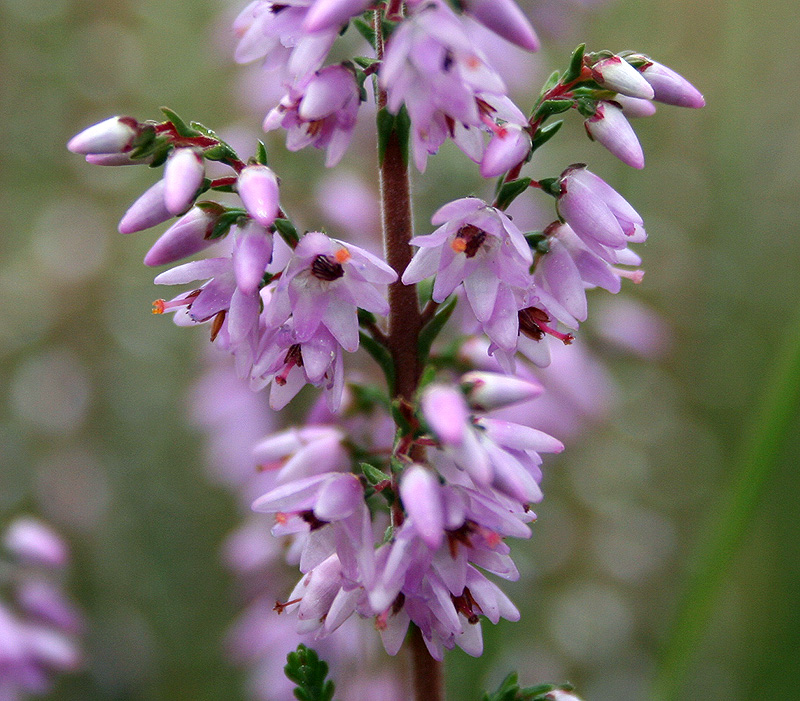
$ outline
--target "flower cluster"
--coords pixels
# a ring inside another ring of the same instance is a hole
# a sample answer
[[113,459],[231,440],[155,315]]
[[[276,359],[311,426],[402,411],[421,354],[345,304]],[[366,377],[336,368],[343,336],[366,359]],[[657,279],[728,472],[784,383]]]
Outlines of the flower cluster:
[[[285,129],[290,152],[310,145],[327,151],[326,166],[338,164],[349,146],[371,79],[375,96],[387,263],[365,249],[317,230],[299,233],[280,203],[280,180],[268,165],[264,144],[246,161],[214,133],[165,109],[166,122],[143,122],[119,116],[84,130],[68,146],[97,165],[164,164],[164,176],[134,203],[119,223],[122,234],[140,231],[179,216],[146,254],[146,265],[163,266],[213,249],[213,256],[182,263],[156,276],[156,284],[191,284],[190,290],[154,304],[155,312],[171,311],[178,325],[210,324],[212,341],[234,355],[237,373],[256,389],[269,387],[269,406],[280,410],[308,383],[324,390],[326,403],[314,406],[305,426],[275,432],[254,447],[261,493],[252,509],[273,516],[273,535],[290,540],[289,556],[303,575],[276,612],[295,611],[297,633],[320,641],[357,616],[373,620],[388,653],[397,653],[412,622],[436,660],[455,645],[474,655],[482,654],[481,620],[518,619],[518,610],[486,573],[509,580],[519,577],[506,538],[528,538],[533,505],[542,499],[542,454],[561,452],[561,441],[514,417],[515,407],[535,400],[544,389],[525,364],[515,376],[518,352],[539,367],[549,364],[549,338],[568,344],[588,313],[586,289],[597,287],[618,293],[622,278],[641,281],[640,257],[628,247],[646,239],[642,218],[620,194],[583,164],[569,165],[557,177],[523,177],[522,169],[562,126],[550,118],[574,109],[583,118],[587,134],[632,167],[641,168],[645,160],[627,117],[652,115],[654,101],[699,108],[704,98],[684,78],[641,54],[575,51],[565,72],[553,74],[526,115],[508,96],[505,83],[466,31],[471,19],[528,51],[539,46],[534,30],[513,0],[381,0],[255,0],[236,18],[237,61],[262,60],[286,91],[264,120],[264,130]],[[492,201],[470,196],[447,203],[433,215],[434,232],[413,237],[408,192],[408,159],[421,171],[449,137],[477,166],[483,178],[500,177]],[[462,349],[438,351],[434,345],[460,298],[469,324],[488,337],[481,360]],[[515,199],[536,192],[555,200],[555,220],[541,231],[523,232],[505,212]],[[383,370],[387,389],[345,377],[343,355],[364,347]],[[352,28],[370,40],[376,54],[325,65],[333,48]],[[241,207],[199,198],[214,191],[238,194]],[[209,178],[207,161],[222,162],[233,174]]]
[[17,519],[9,525],[3,536],[2,546],[10,560],[3,562],[3,588],[12,594],[7,600],[0,600],[0,699],[17,699],[23,696],[45,694],[51,690],[55,674],[76,671],[82,667],[82,656],[78,641],[83,625],[82,616],[65,595],[58,580],[69,559],[67,547],[61,538],[43,523],[28,517]]

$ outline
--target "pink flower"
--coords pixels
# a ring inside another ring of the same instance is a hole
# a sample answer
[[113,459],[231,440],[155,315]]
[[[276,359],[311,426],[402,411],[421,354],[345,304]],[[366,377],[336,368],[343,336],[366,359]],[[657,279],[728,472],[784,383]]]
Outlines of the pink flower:
[[326,166],[332,167],[340,161],[352,138],[360,102],[359,89],[352,71],[340,65],[334,65],[325,68],[295,84],[277,107],[268,114],[264,123],[265,132],[281,127],[287,130],[287,148],[293,152],[310,145],[327,150]]
[[623,110],[610,102],[600,101],[597,105],[595,114],[585,121],[585,128],[591,139],[599,142],[624,163],[638,169],[644,168],[644,155],[636,134],[624,115]]
[[390,308],[378,287],[393,282],[397,274],[383,261],[357,246],[347,245],[320,232],[310,232],[305,235],[294,250],[292,258],[277,285],[274,295],[267,308],[266,321],[268,326],[278,327],[291,316],[293,320],[293,329],[297,342],[304,343],[312,339],[320,325],[324,326],[345,350],[353,353],[359,346],[357,308],[385,316]]

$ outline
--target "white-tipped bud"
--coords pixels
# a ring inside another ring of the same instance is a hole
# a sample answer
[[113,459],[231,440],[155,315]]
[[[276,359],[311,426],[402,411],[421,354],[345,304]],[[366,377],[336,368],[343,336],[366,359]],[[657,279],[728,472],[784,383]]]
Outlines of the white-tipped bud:
[[585,122],[586,130],[590,138],[599,142],[618,158],[629,166],[639,169],[644,168],[644,154],[635,132],[626,118],[621,109],[609,102],[599,101],[596,113]]
[[279,189],[277,177],[271,169],[263,165],[250,165],[243,169],[238,178],[237,185],[237,190],[248,213],[253,219],[263,226],[270,227],[278,216],[279,200]]
[[68,558],[68,550],[66,544],[56,533],[43,523],[33,518],[26,517],[17,519],[9,527],[3,540],[4,547],[22,561],[26,563],[56,567],[62,567],[66,565]]
[[592,73],[595,80],[605,87],[628,96],[651,100],[655,94],[653,88],[640,72],[619,56],[613,56],[599,61],[592,66]]
[[133,203],[119,222],[118,229],[122,234],[134,233],[157,225],[169,219],[173,216],[164,203],[164,183],[163,178],[147,190]]
[[469,403],[474,409],[487,411],[534,399],[541,395],[544,388],[537,382],[503,374],[481,371],[471,371],[462,376],[460,382],[462,388],[465,392]]
[[164,171],[165,188],[164,193],[164,201],[167,208],[172,214],[177,215],[186,211],[194,201],[195,195],[202,184],[205,176],[204,160],[198,150],[191,148],[178,148],[171,154],[166,163]]
[[134,118],[115,116],[91,126],[74,136],[67,144],[67,148],[74,153],[83,154],[106,154],[121,153],[130,149],[139,131],[139,124]]

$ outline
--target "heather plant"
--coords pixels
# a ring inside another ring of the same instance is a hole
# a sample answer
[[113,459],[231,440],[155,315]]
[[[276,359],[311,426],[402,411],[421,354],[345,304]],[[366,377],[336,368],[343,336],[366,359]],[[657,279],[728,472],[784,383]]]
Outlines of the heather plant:
[[[583,163],[566,164],[559,173],[537,175],[537,151],[557,136],[567,112],[578,113],[588,135],[633,169],[644,167],[644,155],[628,118],[652,115],[655,102],[701,108],[704,98],[686,79],[642,53],[575,50],[564,71],[552,73],[532,105],[518,106],[509,98],[505,83],[464,29],[472,20],[527,51],[536,51],[540,41],[514,0],[286,0],[255,0],[235,19],[237,61],[262,61],[286,90],[262,124],[266,131],[285,130],[287,150],[324,149],[326,167],[336,167],[348,150],[359,118],[374,102],[384,257],[326,231],[301,231],[281,203],[281,175],[271,168],[267,147],[261,142],[244,158],[213,131],[164,107],[162,121],[115,116],[75,135],[68,147],[95,165],[147,164],[164,175],[132,204],[119,223],[120,233],[134,233],[176,218],[145,255],[146,266],[177,265],[157,274],[156,284],[190,286],[152,309],[183,326],[207,325],[212,343],[231,354],[236,371],[255,390],[267,390],[271,409],[282,410],[307,384],[323,390],[303,425],[282,428],[253,447],[261,491],[251,508],[290,544],[287,549],[248,543],[263,537],[257,528],[244,535],[245,566],[267,581],[281,558],[300,569],[300,579],[280,592],[272,614],[260,598],[254,621],[234,642],[242,657],[286,634],[286,619],[310,647],[367,619],[390,656],[409,646],[414,665],[410,683],[417,699],[442,699],[441,660],[456,645],[474,657],[483,654],[482,622],[519,619],[519,611],[490,575],[511,581],[520,577],[507,540],[529,537],[534,505],[541,500],[542,455],[563,451],[563,443],[512,411],[543,393],[534,368],[549,365],[552,344],[571,345],[588,314],[586,290],[598,287],[617,294],[624,280],[642,281],[641,258],[631,247],[647,240],[643,221],[631,204]],[[484,200],[472,194],[442,204],[432,217],[433,232],[413,232],[410,167],[422,172],[447,140],[453,141],[484,179],[497,179],[493,197]],[[332,691],[315,652],[301,647],[286,667],[300,698],[330,698]],[[553,222],[539,231],[522,231],[507,212],[516,199],[549,197],[554,206]],[[511,676],[491,698],[574,699],[568,686],[519,687]],[[373,52],[326,64],[333,48],[352,32],[364,36]],[[364,349],[383,374],[382,384],[347,372],[346,357]],[[347,648],[363,631],[348,633],[329,653],[364,658],[362,647]],[[180,262],[208,249],[214,256]]]

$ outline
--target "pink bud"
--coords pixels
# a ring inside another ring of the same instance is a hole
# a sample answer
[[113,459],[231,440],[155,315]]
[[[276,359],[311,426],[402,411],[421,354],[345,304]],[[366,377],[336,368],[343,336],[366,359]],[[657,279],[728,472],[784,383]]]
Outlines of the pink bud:
[[353,514],[358,506],[363,503],[364,491],[359,479],[353,473],[341,473],[330,477],[321,487],[314,510],[314,515],[322,521],[331,522],[341,520]]
[[233,266],[238,288],[245,294],[253,294],[259,287],[264,276],[265,271],[272,258],[273,244],[272,234],[257,222],[250,220],[245,225],[239,228],[235,235],[233,256]]
[[463,395],[459,390],[443,385],[430,385],[423,393],[421,399],[421,406],[425,419],[441,442],[450,445],[458,445],[462,443],[469,415]]
[[213,244],[214,240],[208,238],[212,231],[219,213],[203,208],[195,207],[168,228],[149,250],[144,259],[144,264],[150,266],[157,266],[171,263],[203,250]]
[[353,73],[344,67],[338,65],[325,67],[310,81],[300,102],[298,109],[298,115],[302,120],[313,121],[322,119],[341,109],[349,99],[357,96],[357,86]]
[[499,132],[493,135],[486,148],[480,166],[480,173],[483,178],[490,178],[498,176],[516,166],[526,158],[531,148],[531,139],[529,134],[518,125],[508,124],[501,128]]
[[465,11],[485,26],[503,38],[523,48],[533,52],[539,50],[539,42],[533,28],[522,11],[513,0],[462,0]]
[[597,82],[610,89],[629,96],[645,99],[653,99],[654,91],[648,81],[632,66],[620,56],[613,56],[599,61],[592,66],[592,73]]
[[177,215],[185,212],[192,203],[198,190],[203,183],[205,172],[203,158],[197,150],[192,148],[178,148],[171,154],[166,163],[164,171],[164,178],[165,184],[164,199],[166,207],[172,214]]
[[474,408],[486,411],[497,408],[505,407],[516,403],[534,399],[542,394],[544,388],[536,382],[497,373],[478,371],[472,371],[462,376],[460,384],[467,394],[467,399]]
[[639,98],[635,98],[620,94],[617,94],[612,100],[622,108],[623,114],[628,118],[636,118],[652,116],[656,111],[656,106],[649,100]]
[[691,83],[671,69],[661,64],[651,61],[649,65],[643,69],[642,74],[645,79],[653,88],[655,95],[654,99],[660,102],[677,106],[699,108],[705,105],[704,97]]
[[317,0],[309,10],[302,27],[308,32],[319,32],[332,29],[337,30],[352,17],[361,13],[371,4],[373,0]]
[[160,180],[147,190],[133,203],[119,222],[118,229],[122,234],[134,233],[157,225],[169,219],[173,216],[164,203],[164,191],[165,185],[164,180]]
[[272,225],[278,215],[279,189],[277,177],[271,169],[263,165],[251,165],[243,169],[238,178],[237,185],[238,192],[249,215],[262,226],[268,227]]
[[644,167],[644,156],[641,146],[633,129],[621,110],[609,102],[600,101],[597,105],[597,112],[584,123],[590,138],[599,142],[623,162],[635,168],[640,169]]
[[4,547],[23,562],[54,567],[62,567],[67,564],[68,556],[67,547],[63,540],[52,530],[43,523],[35,519],[26,517],[17,519],[9,526],[3,541]]
[[424,542],[432,549],[438,549],[442,542],[444,534],[444,512],[439,482],[431,471],[420,465],[413,465],[407,469],[403,475],[400,486],[400,494],[403,505],[413,522],[415,529]]
[[119,153],[129,150],[139,131],[138,122],[133,118],[116,116],[105,120],[89,127],[73,137],[68,143],[67,148],[74,153],[85,154],[102,154]]

